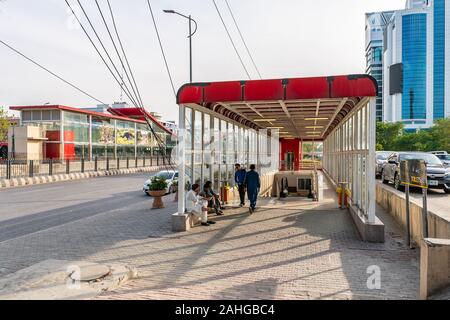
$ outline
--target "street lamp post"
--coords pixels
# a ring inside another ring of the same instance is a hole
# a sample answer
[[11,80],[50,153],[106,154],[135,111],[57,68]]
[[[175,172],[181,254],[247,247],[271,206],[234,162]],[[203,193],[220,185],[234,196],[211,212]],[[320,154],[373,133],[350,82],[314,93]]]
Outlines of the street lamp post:
[[[194,82],[193,81],[193,65],[192,42],[192,38],[197,31],[198,27],[197,22],[193,19],[192,19],[191,15],[187,16],[177,12],[173,10],[163,10],[163,12],[172,14],[176,14],[180,16],[189,20],[189,37],[188,35],[189,41],[190,61],[190,83]],[[192,33],[192,23],[193,21],[195,25],[195,29]]]

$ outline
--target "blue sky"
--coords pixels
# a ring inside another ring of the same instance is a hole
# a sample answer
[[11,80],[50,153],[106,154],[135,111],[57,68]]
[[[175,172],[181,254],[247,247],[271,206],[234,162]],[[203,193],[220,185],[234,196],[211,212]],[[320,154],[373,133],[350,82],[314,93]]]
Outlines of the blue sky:
[[[364,12],[403,8],[406,0],[229,0],[244,35],[264,78],[269,78],[357,73],[364,73]],[[105,102],[119,101],[120,90],[81,30],[71,23],[71,18],[64,0],[6,0],[0,3],[0,38]],[[152,2],[175,82],[176,88],[189,80],[188,57],[187,21],[178,16],[161,13],[163,9],[174,9],[185,14],[191,14],[199,22],[199,29],[194,41],[194,81],[205,81],[247,79],[228,39],[211,0],[153,0]],[[177,120],[177,110],[145,0],[110,0],[115,13],[120,32],[147,108],[160,113],[168,120]],[[55,79],[0,45],[0,106],[42,104],[49,102],[77,107],[84,106],[94,106],[96,102]],[[253,77],[257,78],[238,36],[223,0],[216,0]],[[113,52],[93,1],[82,0],[96,27]],[[99,0],[106,12],[106,0]]]

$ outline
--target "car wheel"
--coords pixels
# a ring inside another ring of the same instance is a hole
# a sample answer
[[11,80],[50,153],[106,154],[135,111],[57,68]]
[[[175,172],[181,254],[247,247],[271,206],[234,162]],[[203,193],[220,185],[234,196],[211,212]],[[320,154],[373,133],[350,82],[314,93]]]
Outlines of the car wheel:
[[173,192],[173,186],[171,186],[170,185],[168,194],[172,194]]
[[404,187],[401,185],[400,178],[399,174],[396,174],[394,180],[394,186],[396,190],[403,191]]
[[450,189],[449,189],[445,187],[444,186],[444,191],[446,194],[450,194]]
[[389,181],[385,179],[385,176],[384,169],[381,174],[381,179],[383,184],[388,184],[389,182]]

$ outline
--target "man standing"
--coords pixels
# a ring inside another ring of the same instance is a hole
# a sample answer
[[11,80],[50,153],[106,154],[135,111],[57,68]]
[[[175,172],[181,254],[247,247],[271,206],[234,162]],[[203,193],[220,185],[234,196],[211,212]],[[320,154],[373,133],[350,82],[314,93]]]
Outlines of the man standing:
[[250,212],[251,214],[255,212],[257,200],[261,185],[260,177],[258,173],[256,171],[256,167],[253,163],[250,167],[250,171],[246,174],[245,183],[244,183],[247,188],[248,197],[250,201]]
[[245,205],[245,192],[246,194],[245,188],[246,170],[242,168],[240,164],[236,164],[235,167],[235,183],[237,184],[239,192],[240,200],[240,207],[244,207]]

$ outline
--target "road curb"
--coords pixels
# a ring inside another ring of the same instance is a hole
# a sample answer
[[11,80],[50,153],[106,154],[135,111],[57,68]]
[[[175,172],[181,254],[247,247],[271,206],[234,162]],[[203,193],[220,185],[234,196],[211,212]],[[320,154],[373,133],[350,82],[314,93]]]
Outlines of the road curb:
[[30,178],[24,178],[2,179],[0,181],[0,190],[3,189],[44,184],[48,184],[52,183],[70,181],[94,178],[101,177],[123,175],[138,173],[153,172],[167,169],[165,166],[154,166],[156,167],[139,168],[121,169],[117,169],[106,171],[107,170],[95,172],[80,173],[62,174],[50,176],[41,176]]

